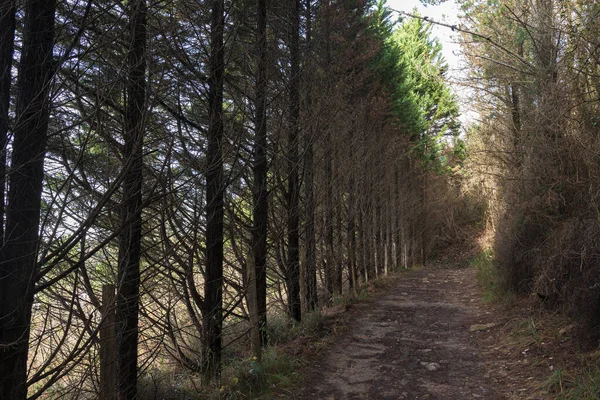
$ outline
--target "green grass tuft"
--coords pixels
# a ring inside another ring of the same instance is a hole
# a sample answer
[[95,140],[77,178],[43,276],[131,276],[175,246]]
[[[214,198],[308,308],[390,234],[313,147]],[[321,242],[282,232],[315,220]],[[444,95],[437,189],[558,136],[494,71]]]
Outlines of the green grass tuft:
[[220,399],[270,399],[277,395],[285,393],[297,383],[300,377],[296,371],[297,360],[283,352],[279,352],[272,348],[268,348],[264,350],[262,362],[258,362],[252,358],[243,360],[230,364],[224,372],[222,381],[218,394],[214,394],[211,398]]
[[312,337],[320,335],[324,322],[324,317],[319,309],[310,313],[303,315],[303,319],[301,323],[297,323],[286,315],[274,315],[268,319],[267,328],[267,333],[270,345],[286,344],[300,337],[305,336]]
[[548,392],[557,400],[591,400],[600,398],[600,366],[594,363],[585,367],[576,374],[572,374],[562,369],[557,369],[546,382]]

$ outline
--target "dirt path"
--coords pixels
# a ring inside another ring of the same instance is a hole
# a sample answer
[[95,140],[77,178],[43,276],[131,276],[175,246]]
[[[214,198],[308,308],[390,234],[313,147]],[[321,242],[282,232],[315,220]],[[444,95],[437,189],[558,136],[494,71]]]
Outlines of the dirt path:
[[485,335],[485,327],[473,326],[494,323],[493,316],[481,303],[481,296],[476,283],[474,270],[470,268],[452,269],[428,268],[407,273],[386,293],[358,307],[348,328],[327,351],[311,361],[305,372],[305,386],[295,398],[315,400],[368,399],[504,399],[506,391],[497,378],[488,374],[490,355],[481,344],[481,337]]

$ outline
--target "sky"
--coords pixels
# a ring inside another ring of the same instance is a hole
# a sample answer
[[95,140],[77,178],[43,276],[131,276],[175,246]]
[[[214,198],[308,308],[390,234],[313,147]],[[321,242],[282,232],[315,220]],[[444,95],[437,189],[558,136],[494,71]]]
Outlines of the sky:
[[[412,12],[415,7],[421,15],[426,16],[436,21],[452,24],[458,24],[458,6],[454,0],[448,0],[437,6],[423,6],[419,0],[387,0],[387,3],[390,8],[401,11]],[[456,43],[455,33],[448,28],[434,25],[432,33],[439,39],[443,46],[443,54],[452,70],[457,70],[459,66],[459,59],[458,55],[461,47]]]

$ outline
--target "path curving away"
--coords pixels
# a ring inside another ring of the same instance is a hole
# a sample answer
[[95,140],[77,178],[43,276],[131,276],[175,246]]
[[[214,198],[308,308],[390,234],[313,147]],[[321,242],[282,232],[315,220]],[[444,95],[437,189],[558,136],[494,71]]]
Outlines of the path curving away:
[[469,268],[426,268],[404,274],[386,293],[363,305],[351,321],[346,333],[342,334],[328,350],[311,361],[305,372],[305,386],[294,398],[303,400],[384,399],[504,399],[493,378],[486,371],[485,365],[486,351],[482,348],[475,325],[491,324],[494,317],[481,306],[481,296],[476,283],[474,270]]

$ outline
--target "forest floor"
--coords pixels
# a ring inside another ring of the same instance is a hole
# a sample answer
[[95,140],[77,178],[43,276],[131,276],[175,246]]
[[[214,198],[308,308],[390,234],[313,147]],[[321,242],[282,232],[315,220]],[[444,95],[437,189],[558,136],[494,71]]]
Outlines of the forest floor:
[[[410,271],[393,279],[391,283],[364,302],[357,303],[343,317],[343,327],[322,350],[309,356],[301,372],[304,379],[303,387],[290,398],[315,400],[364,399],[550,399],[549,380],[558,365],[568,363],[569,357],[573,358],[574,346],[568,335],[569,327],[564,328],[565,321],[546,315],[537,320],[535,315],[542,315],[533,301],[520,300],[519,307],[484,302],[482,291],[477,282],[475,268],[468,267],[468,262],[438,262],[428,267]],[[536,327],[536,321],[544,325]],[[538,309],[532,313],[531,307]]]

